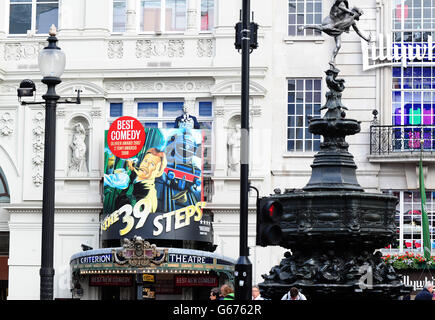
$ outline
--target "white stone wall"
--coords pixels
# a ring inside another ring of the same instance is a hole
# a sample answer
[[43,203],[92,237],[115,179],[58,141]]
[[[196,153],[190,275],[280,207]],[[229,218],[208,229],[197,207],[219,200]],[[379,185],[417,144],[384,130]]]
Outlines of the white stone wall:
[[[135,99],[162,98],[192,99],[207,98],[213,100],[214,116],[213,154],[214,164],[214,200],[207,206],[214,211],[215,242],[218,253],[237,259],[239,252],[239,179],[227,175],[227,130],[230,122],[240,116],[240,80],[241,56],[234,48],[234,26],[238,19],[242,1],[217,0],[215,26],[213,33],[198,33],[194,26],[198,15],[193,0],[189,1],[189,27],[185,34],[142,35],[135,32],[135,21],[139,16],[133,1],[128,0],[129,12],[128,33],[111,35],[111,0],[62,0],[59,12],[59,45],[67,55],[66,70],[56,91],[63,97],[74,97],[76,88],[82,90],[82,105],[59,105],[57,113],[56,157],[56,190],[55,297],[63,298],[70,297],[67,271],[70,256],[80,251],[80,244],[87,244],[95,248],[99,246],[98,210],[101,206],[101,181],[103,160],[104,130],[107,126],[109,101],[123,101],[126,113],[135,109]],[[8,113],[12,120],[12,133],[0,137],[0,164],[6,176],[11,192],[10,210],[0,209],[0,230],[10,230],[9,299],[38,299],[41,230],[42,168],[39,140],[42,136],[44,109],[40,106],[19,106],[15,90],[22,79],[29,78],[36,82],[39,100],[46,89],[41,83],[37,65],[37,53],[44,45],[46,36],[12,37],[7,36],[8,15],[8,1],[0,0],[0,118]],[[259,48],[251,54],[250,114],[251,136],[250,174],[252,184],[259,189],[261,197],[272,193],[274,188],[303,188],[309,180],[314,153],[287,153],[287,77],[324,77],[333,47],[333,39],[325,35],[312,39],[287,37],[287,0],[251,0],[251,8],[259,25]],[[358,167],[358,181],[369,192],[393,186],[406,188],[406,172],[412,172],[412,163],[406,171],[401,163],[392,166],[368,161],[370,112],[375,108],[380,111],[380,118],[386,125],[390,120],[389,70],[363,72],[360,40],[354,31],[343,35],[343,45],[336,62],[347,85],[342,102],[349,108],[348,117],[361,120],[362,133],[348,139]],[[250,193],[249,235],[250,257],[253,266],[253,283],[262,282],[262,276],[281,260],[284,249],[277,247],[261,248],[255,246],[255,192]],[[69,147],[72,125],[79,120],[87,125],[89,174],[81,177],[68,176]],[[389,27],[389,1],[351,0],[351,4],[362,8],[365,13],[358,25],[363,32],[386,32]],[[323,17],[328,15],[332,0],[324,0]],[[85,287],[85,299],[97,299],[96,290],[87,291]],[[325,101],[326,86],[322,80],[322,105]],[[435,179],[427,178],[427,184],[435,183]]]

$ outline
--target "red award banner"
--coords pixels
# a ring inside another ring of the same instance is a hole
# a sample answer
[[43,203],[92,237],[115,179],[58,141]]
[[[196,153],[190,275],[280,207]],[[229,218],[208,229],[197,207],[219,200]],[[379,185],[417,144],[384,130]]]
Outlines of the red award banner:
[[137,119],[127,116],[116,119],[111,125],[108,133],[107,140],[108,146],[111,152],[118,158],[127,159],[135,156],[140,152],[145,142],[145,131],[143,125]]

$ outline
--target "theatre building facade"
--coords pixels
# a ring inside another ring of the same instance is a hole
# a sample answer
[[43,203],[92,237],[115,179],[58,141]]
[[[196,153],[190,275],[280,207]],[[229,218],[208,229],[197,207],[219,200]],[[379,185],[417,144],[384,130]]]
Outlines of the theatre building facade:
[[[50,24],[57,25],[59,45],[66,54],[66,68],[56,92],[63,98],[74,98],[81,89],[81,105],[58,105],[56,141],[56,200],[54,250],[54,297],[61,299],[208,299],[209,288],[233,281],[234,264],[239,255],[239,183],[240,146],[241,56],[234,46],[234,25],[238,22],[242,1],[204,0],[20,0],[0,0],[0,299],[39,299],[39,274],[41,251],[41,213],[45,111],[43,105],[21,106],[17,100],[17,89],[23,78],[35,81],[37,101],[46,92],[37,65],[38,52],[45,46]],[[342,35],[342,45],[336,65],[346,86],[342,99],[348,117],[361,121],[361,133],[348,138],[349,150],[356,158],[358,183],[367,191],[392,193],[398,196],[396,221],[399,241],[388,248],[380,248],[385,254],[410,250],[421,253],[421,220],[417,170],[420,153],[423,157],[431,238],[435,205],[434,125],[435,117],[435,72],[432,53],[435,36],[435,1],[429,0],[348,0],[365,12],[357,24],[362,33],[371,34],[372,44],[364,44],[353,30]],[[298,25],[319,24],[329,13],[333,0],[250,0],[255,22],[259,24],[258,39],[259,47],[250,54],[250,181],[261,196],[303,188],[309,180],[313,158],[322,140],[308,131],[308,118],[321,115],[327,89],[324,80],[334,42],[329,36],[312,30],[298,31]],[[106,139],[110,126],[122,117],[131,117],[141,123],[147,138],[139,154],[131,158],[116,157]],[[256,214],[256,192],[249,193],[249,245],[255,285],[282,259],[285,249],[278,247],[260,247],[255,244]],[[151,148],[165,153],[166,161],[159,157],[160,176],[155,177],[154,189],[138,185],[131,174],[140,167]],[[151,194],[157,194],[156,209],[146,216],[137,194],[145,190]],[[175,127],[175,119],[183,114],[183,105],[200,126],[190,130]],[[78,139],[85,159],[79,169],[73,161]]]

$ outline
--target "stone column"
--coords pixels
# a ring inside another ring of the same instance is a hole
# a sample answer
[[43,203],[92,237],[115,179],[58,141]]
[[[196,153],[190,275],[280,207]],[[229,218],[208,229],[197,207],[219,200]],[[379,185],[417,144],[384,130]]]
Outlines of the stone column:
[[187,0],[187,19],[186,34],[193,35],[198,34],[197,20],[198,18],[198,4],[197,6],[199,0]]
[[127,0],[126,15],[126,33],[130,33],[131,34],[136,33],[136,24],[137,20],[136,9],[136,5],[137,1],[135,0]]
[[123,115],[129,115],[135,117],[137,114],[136,108],[137,109],[135,102],[133,98],[124,98],[123,103]]
[[63,0],[59,8],[59,21],[58,23],[59,35],[76,35],[78,31],[84,29],[85,15],[85,0]]
[[109,12],[110,14],[110,6],[112,3],[111,1],[101,0],[86,0],[85,7],[85,29],[86,35],[91,36],[102,36],[109,35],[111,29]]

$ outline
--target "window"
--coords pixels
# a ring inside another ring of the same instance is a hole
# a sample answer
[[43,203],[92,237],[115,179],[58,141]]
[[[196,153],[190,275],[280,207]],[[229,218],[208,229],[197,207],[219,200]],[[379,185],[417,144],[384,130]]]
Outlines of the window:
[[45,34],[48,33],[51,24],[58,25],[58,0],[11,0],[10,3],[9,26],[9,34],[25,34],[29,31],[36,33],[41,33]]
[[[184,101],[139,101],[137,104],[137,113],[128,115],[138,118],[145,128],[173,128],[175,123],[175,119],[183,113],[183,109]],[[191,115],[196,116],[204,135],[204,140],[203,159],[204,157],[203,170],[205,174],[210,174],[212,169],[212,156],[211,152],[212,144],[213,114],[211,101],[198,101],[195,105],[195,110],[188,110]],[[110,103],[109,118],[110,123],[116,118],[125,115],[123,111],[123,103],[112,102],[114,103]]]
[[123,114],[123,104],[121,103],[110,103],[110,114],[109,112],[110,118],[117,118],[122,116]]
[[320,24],[322,23],[322,0],[289,0],[288,3],[289,6],[288,11],[288,36],[306,36],[321,35],[321,31],[308,29],[309,30],[298,31],[298,27],[303,25]]
[[201,0],[201,26],[200,30],[203,31],[209,31],[213,29],[214,25],[214,0]]
[[[399,240],[397,248],[400,249],[421,251],[422,247],[421,203],[420,191],[414,191],[395,191],[391,193],[399,199],[398,205],[397,203],[395,220],[398,233],[403,235]],[[434,229],[435,191],[430,191],[426,190],[426,210],[429,222],[429,230],[432,247],[434,247]],[[402,233],[400,233],[400,226],[401,215],[403,218]]]
[[115,32],[125,32],[126,28],[126,0],[113,0],[113,20],[112,31]]
[[288,121],[287,125],[288,129],[288,137],[287,151],[318,151],[320,148],[320,136],[311,134],[308,129],[308,125],[309,117],[320,116],[321,100],[321,79],[288,79]]
[[[392,123],[395,128],[393,134],[393,147],[395,151],[407,151],[415,149],[420,150],[420,139],[424,139],[424,149],[435,149],[435,127],[430,127],[435,124],[435,67],[419,66],[415,64],[413,66],[392,68]],[[393,21],[393,46],[403,49],[407,47],[423,47],[423,43],[427,43],[429,36],[435,37],[435,2],[428,0],[406,0],[397,2],[393,7],[392,17]]]
[[187,11],[186,0],[141,0],[140,15],[140,31],[166,32],[177,31],[184,31],[186,28],[186,15]]

